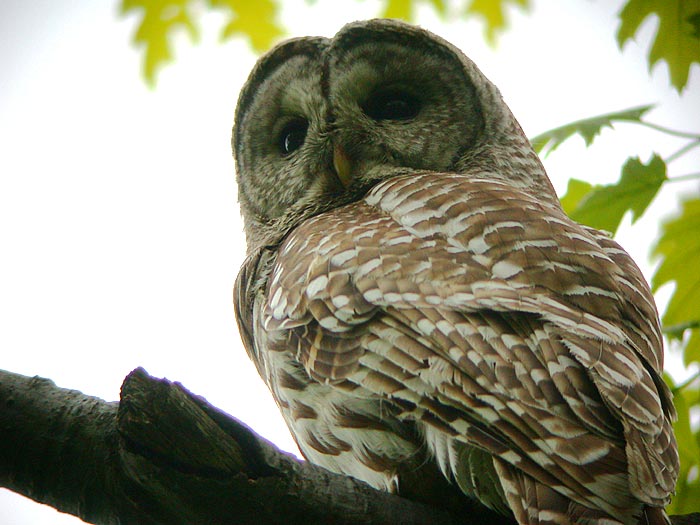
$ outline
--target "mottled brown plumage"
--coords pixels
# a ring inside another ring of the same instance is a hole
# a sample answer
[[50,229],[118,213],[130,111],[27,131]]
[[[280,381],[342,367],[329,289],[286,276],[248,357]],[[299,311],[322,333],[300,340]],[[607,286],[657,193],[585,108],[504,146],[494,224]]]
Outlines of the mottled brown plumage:
[[648,286],[630,257],[604,233],[574,223],[562,211],[541,164],[494,86],[454,47],[427,32],[391,20],[351,23],[332,39],[300,39],[283,44],[259,61],[240,97],[234,134],[240,197],[250,252],[236,283],[236,310],[245,346],[272,392],[304,456],[310,461],[386,489],[420,494],[414,473],[432,464],[469,497],[521,523],[638,523],[645,509],[648,521],[661,521],[678,473],[678,456],[670,422],[673,415],[670,393],[660,377],[663,357],[658,317]]

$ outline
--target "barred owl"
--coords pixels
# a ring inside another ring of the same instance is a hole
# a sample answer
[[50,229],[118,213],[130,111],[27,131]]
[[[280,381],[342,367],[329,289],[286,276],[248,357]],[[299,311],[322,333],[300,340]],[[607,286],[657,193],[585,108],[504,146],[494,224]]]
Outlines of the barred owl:
[[301,38],[284,42],[259,60],[240,95],[233,135],[239,197],[247,240],[247,258],[236,281],[235,308],[245,347],[271,391],[304,457],[314,464],[414,498],[457,493],[464,503],[521,524],[609,524],[662,523],[678,472],[678,455],[671,425],[674,413],[670,392],[662,380],[662,344],[657,311],[647,285],[631,258],[606,234],[571,221],[563,212],[543,166],[496,88],[458,49],[429,32],[395,21],[377,20],[348,24],[332,38]]

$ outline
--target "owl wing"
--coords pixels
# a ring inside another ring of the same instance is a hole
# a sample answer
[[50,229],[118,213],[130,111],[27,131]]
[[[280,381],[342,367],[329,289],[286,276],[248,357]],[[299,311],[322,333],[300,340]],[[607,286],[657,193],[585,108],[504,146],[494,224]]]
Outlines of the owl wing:
[[530,195],[501,183],[455,174],[421,174],[394,178],[377,185],[362,200],[308,220],[284,239],[268,281],[262,327],[286,341],[310,376],[320,382],[340,385],[351,383],[394,402],[409,417],[491,454],[509,500],[521,498],[527,508],[526,483],[549,487],[584,506],[623,516],[633,505],[631,497],[654,506],[665,505],[673,488],[678,462],[670,422],[673,412],[669,391],[661,380],[662,346],[656,311],[648,288],[630,257],[605,235],[572,222],[560,210],[539,203]]

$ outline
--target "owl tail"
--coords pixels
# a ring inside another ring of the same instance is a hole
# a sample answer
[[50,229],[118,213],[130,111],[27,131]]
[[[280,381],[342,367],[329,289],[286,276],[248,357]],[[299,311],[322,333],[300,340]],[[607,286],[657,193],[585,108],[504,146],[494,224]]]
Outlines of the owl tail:
[[639,506],[636,512],[631,511],[625,516],[614,518],[605,511],[585,506],[575,502],[553,489],[542,484],[505,462],[495,459],[494,463],[510,507],[516,519],[520,525],[625,525],[672,525],[663,508],[644,505],[639,516]]

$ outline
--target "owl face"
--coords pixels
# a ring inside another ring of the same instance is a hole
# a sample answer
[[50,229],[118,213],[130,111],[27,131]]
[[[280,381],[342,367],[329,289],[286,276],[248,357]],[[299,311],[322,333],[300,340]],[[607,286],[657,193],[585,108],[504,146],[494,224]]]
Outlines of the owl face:
[[[260,60],[242,91],[236,115],[233,144],[237,164],[239,195],[249,246],[273,243],[289,229],[309,217],[360,198],[378,181],[409,172],[463,172],[480,164],[493,165],[493,156],[499,157],[499,148],[513,148],[513,135],[521,134],[526,152],[551,190],[546,176],[496,89],[460,51],[427,31],[395,21],[376,20],[346,25],[333,39],[301,38],[281,44]],[[507,178],[510,172],[507,166],[497,176]],[[500,158],[515,158],[503,151]]]
[[349,183],[362,185],[388,176],[397,169],[452,171],[466,148],[473,147],[477,136],[483,129],[480,107],[472,84],[465,74],[461,60],[448,48],[420,38],[409,38],[405,30],[398,32],[391,26],[350,26],[331,42],[324,71],[324,95],[327,101],[329,130],[335,147],[341,148],[348,160]]

